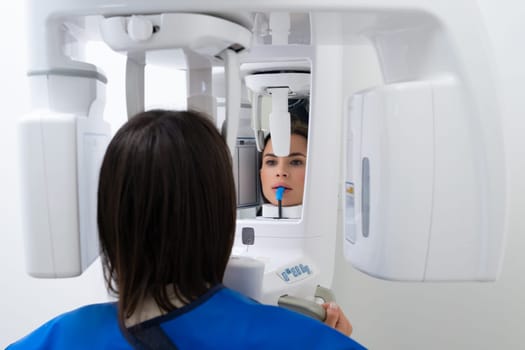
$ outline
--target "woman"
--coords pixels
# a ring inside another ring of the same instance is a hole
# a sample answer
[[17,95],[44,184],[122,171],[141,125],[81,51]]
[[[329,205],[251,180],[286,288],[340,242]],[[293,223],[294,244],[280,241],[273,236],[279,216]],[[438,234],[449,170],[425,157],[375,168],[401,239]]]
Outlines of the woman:
[[272,141],[270,135],[266,138],[265,146],[262,153],[262,162],[260,172],[261,184],[263,195],[267,201],[274,205],[279,205],[275,195],[279,187],[284,187],[284,192],[282,198],[282,206],[292,206],[302,204],[303,196],[306,165],[307,145],[307,126],[294,117],[291,125],[290,152],[287,157],[278,157],[273,152]]
[[10,347],[10,349],[282,349],[298,348],[319,349],[362,349],[360,345],[341,333],[317,321],[277,307],[262,305],[225,287],[221,283],[234,240],[236,206],[230,155],[223,139],[209,120],[195,112],[174,112],[157,110],[142,113],[128,121],[117,133],[109,145],[101,167],[98,198],[98,220],[103,268],[108,288],[116,294],[119,302],[91,305],[60,315]]

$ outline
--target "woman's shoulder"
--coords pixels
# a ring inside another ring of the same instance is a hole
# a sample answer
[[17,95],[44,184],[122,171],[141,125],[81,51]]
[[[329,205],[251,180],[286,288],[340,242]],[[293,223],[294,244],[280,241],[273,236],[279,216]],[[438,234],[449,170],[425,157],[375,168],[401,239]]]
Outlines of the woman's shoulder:
[[85,305],[59,315],[49,321],[42,326],[47,328],[72,331],[78,328],[90,329],[91,328],[97,328],[102,326],[107,327],[113,324],[118,327],[117,314],[117,308],[116,303],[108,302],[106,303],[101,303]]
[[116,349],[129,349],[120,331],[117,319],[117,311],[115,303],[101,303],[83,306],[73,310],[63,313],[48,321],[26,336],[8,347],[9,350],[24,349],[67,349],[69,345],[76,349],[87,348],[109,348],[105,344],[111,344]]
[[285,344],[293,349],[302,347],[312,349],[365,349],[361,345],[334,329],[317,320],[277,306],[261,304],[228,288],[224,288],[216,294],[216,307],[222,307],[227,308],[222,316],[224,324],[226,318],[235,323],[237,330],[242,329],[240,334],[249,334],[255,344],[266,344],[280,348],[286,348]]

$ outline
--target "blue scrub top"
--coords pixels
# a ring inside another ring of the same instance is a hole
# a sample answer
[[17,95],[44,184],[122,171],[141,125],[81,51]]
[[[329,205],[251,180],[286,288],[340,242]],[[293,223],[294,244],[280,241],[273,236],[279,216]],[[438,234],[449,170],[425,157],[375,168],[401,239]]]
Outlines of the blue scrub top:
[[278,307],[261,304],[219,284],[194,302],[169,313],[144,322],[130,328],[126,339],[119,327],[117,316],[117,307],[115,303],[108,303],[89,305],[61,315],[48,322],[24,338],[9,346],[8,350],[27,349],[128,349],[294,349],[366,349],[352,339],[316,320]]

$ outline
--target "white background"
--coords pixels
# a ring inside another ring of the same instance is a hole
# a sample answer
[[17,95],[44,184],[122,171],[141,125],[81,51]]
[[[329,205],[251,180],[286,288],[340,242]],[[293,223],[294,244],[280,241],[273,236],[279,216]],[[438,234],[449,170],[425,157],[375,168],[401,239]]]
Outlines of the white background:
[[[525,90],[522,85],[525,80],[525,25],[520,24],[525,16],[525,5],[511,0],[498,1],[480,0],[489,25],[492,43],[496,50],[503,103],[509,179],[511,188],[509,202],[509,225],[506,254],[501,277],[496,283],[443,283],[421,284],[385,282],[367,277],[356,271],[343,262],[342,253],[338,250],[334,288],[339,301],[355,326],[354,337],[372,349],[522,349],[525,325],[525,185]],[[0,263],[1,282],[0,295],[0,347],[4,347],[55,315],[83,304],[107,300],[100,265],[97,260],[81,277],[64,280],[39,280],[28,277],[24,271],[23,246],[20,221],[19,176],[17,158],[16,119],[29,110],[26,74],[26,43],[23,2],[0,2],[0,11],[4,16],[0,26],[0,33],[2,77],[0,87],[1,112],[0,117]],[[123,58],[118,55],[104,55],[104,68],[111,84],[121,84],[108,87],[106,115],[112,115],[113,131],[124,121],[123,88]],[[147,96],[150,105],[161,105],[159,101],[184,87],[184,79],[178,79],[179,85],[155,84],[161,87]],[[355,73],[370,77],[376,73],[366,71],[367,54],[364,50],[354,63],[362,61]],[[171,107],[183,107],[185,97],[177,93],[178,98]],[[165,72],[151,72],[151,76],[160,75],[166,81]]]

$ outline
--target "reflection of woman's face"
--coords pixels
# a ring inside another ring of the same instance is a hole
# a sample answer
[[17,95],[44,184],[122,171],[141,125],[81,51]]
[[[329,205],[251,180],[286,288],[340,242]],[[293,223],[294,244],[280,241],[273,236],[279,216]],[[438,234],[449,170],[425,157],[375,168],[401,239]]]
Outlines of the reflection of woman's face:
[[263,151],[260,173],[263,193],[266,199],[270,201],[272,204],[277,205],[276,194],[277,187],[285,187],[285,190],[282,201],[282,206],[287,206],[298,205],[302,203],[303,195],[306,164],[307,144],[306,138],[300,135],[292,134],[290,142],[290,153],[288,157],[278,157],[273,153],[272,142],[270,138]]

